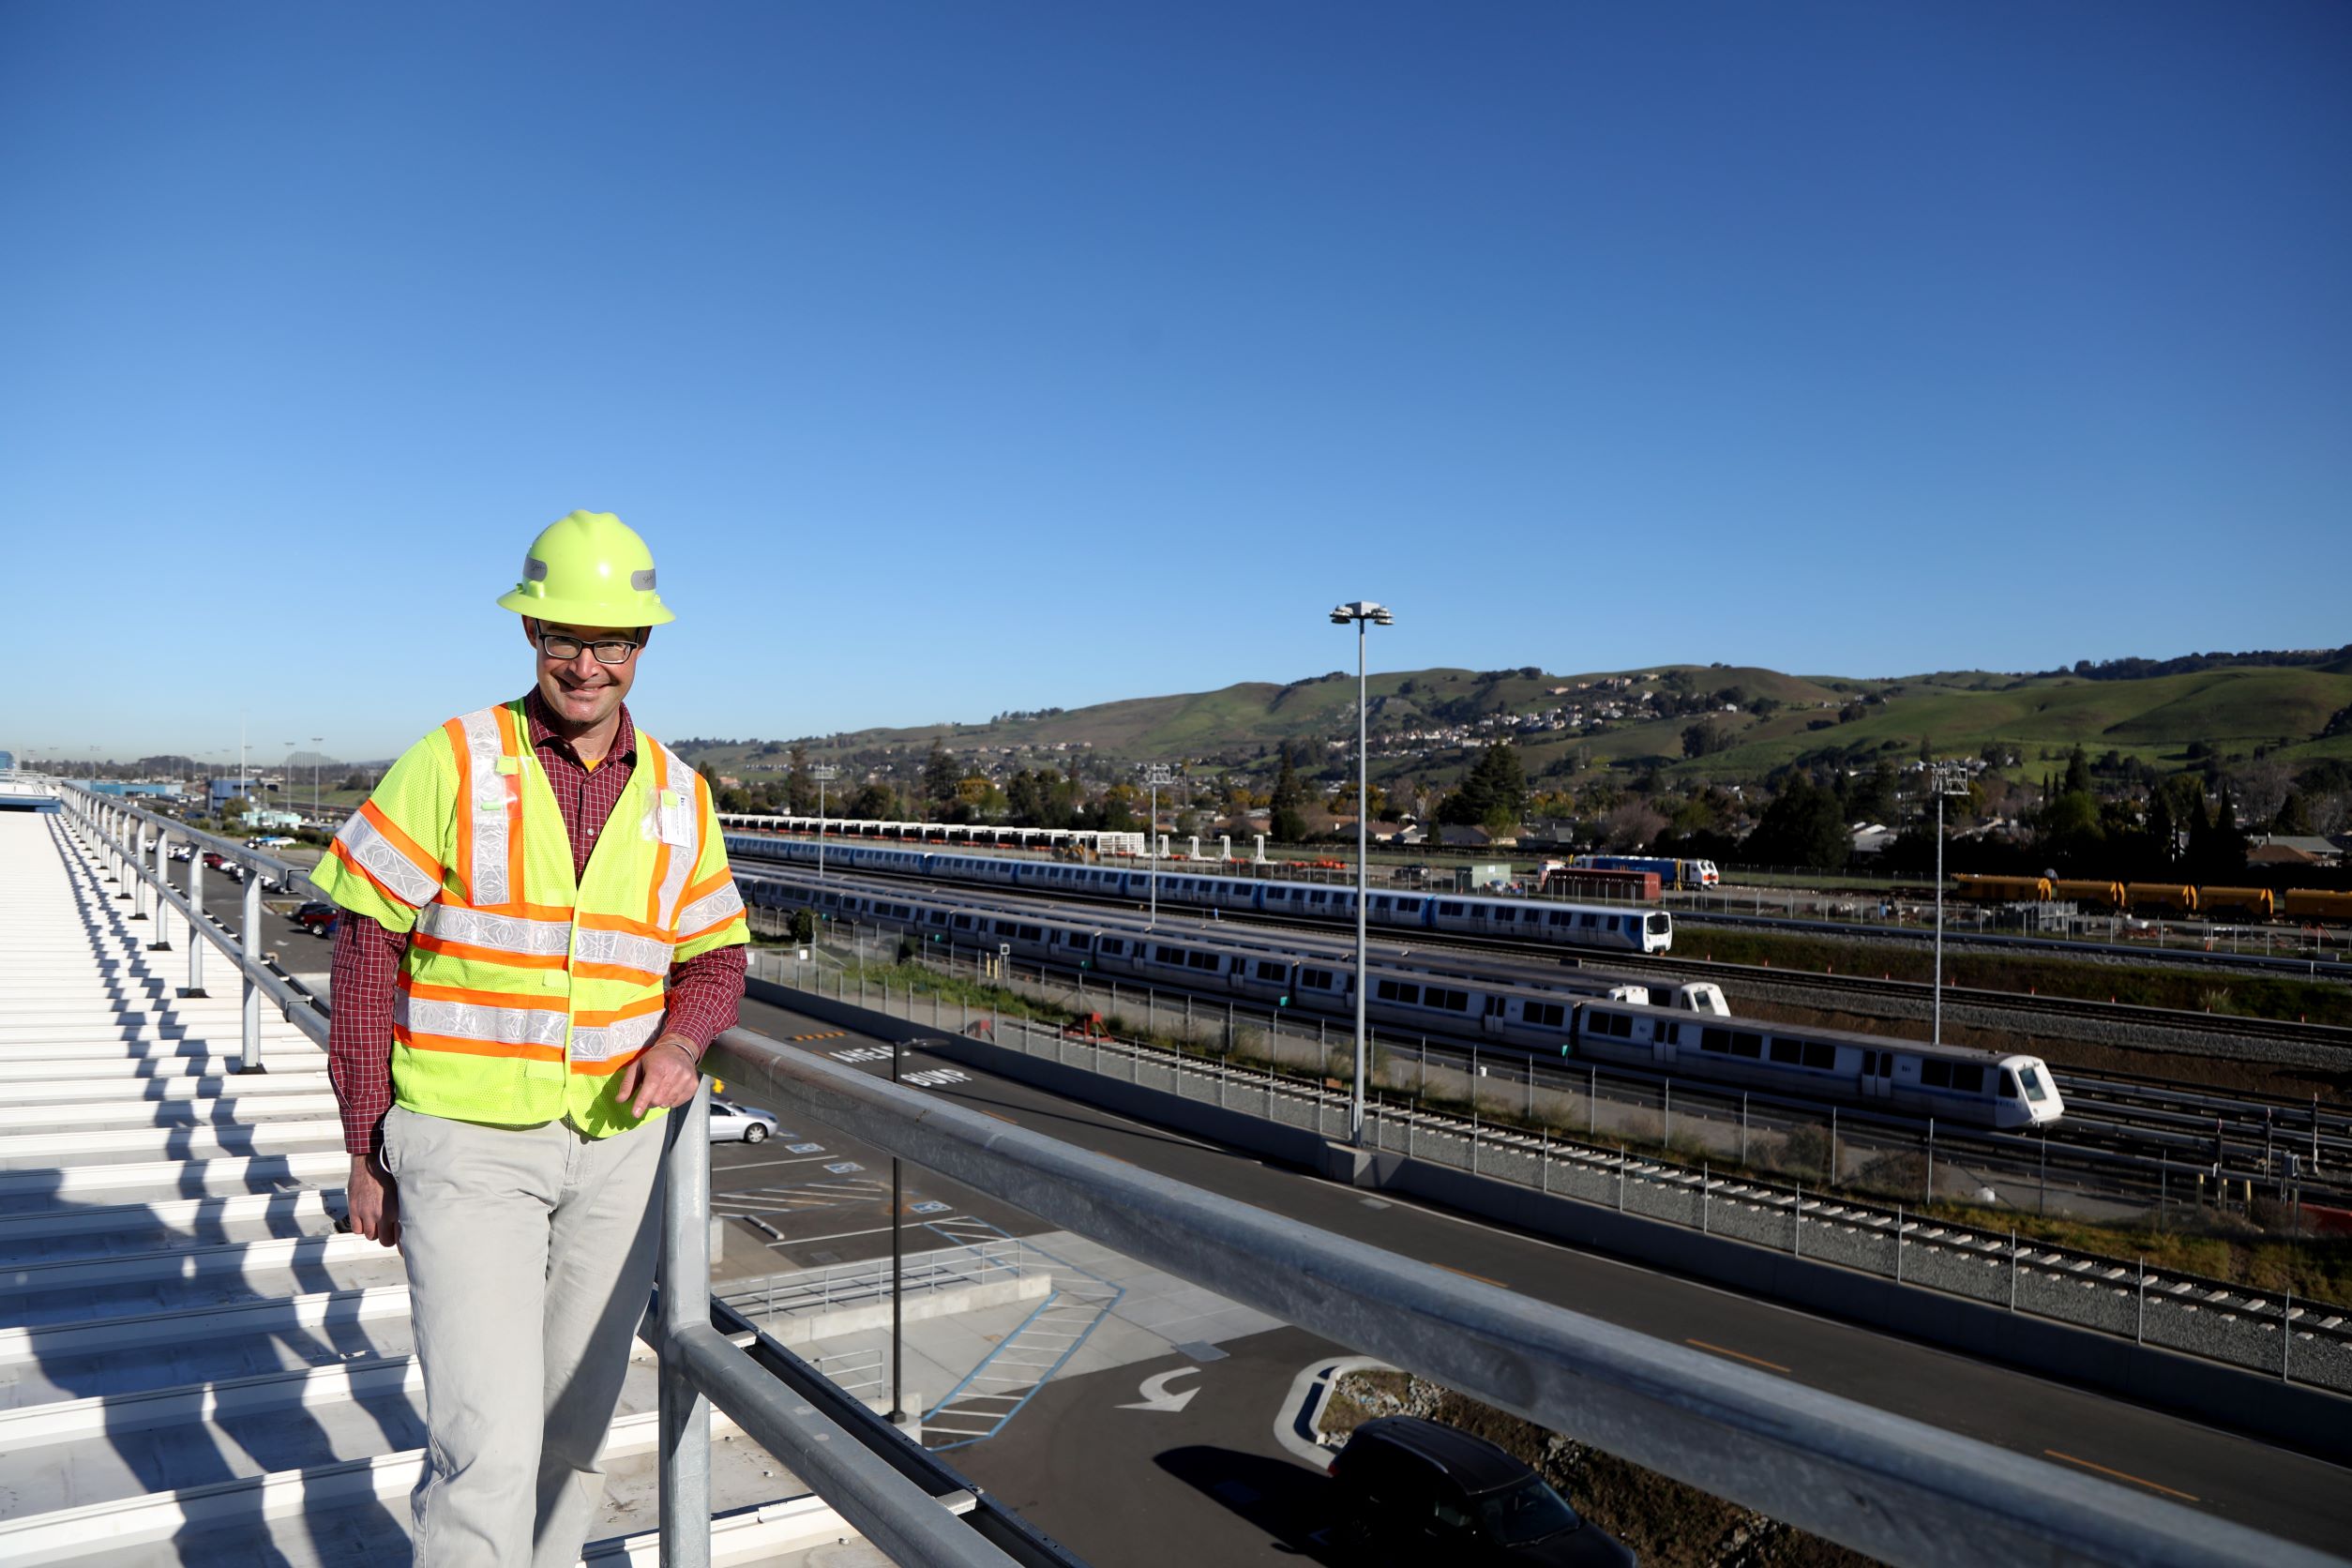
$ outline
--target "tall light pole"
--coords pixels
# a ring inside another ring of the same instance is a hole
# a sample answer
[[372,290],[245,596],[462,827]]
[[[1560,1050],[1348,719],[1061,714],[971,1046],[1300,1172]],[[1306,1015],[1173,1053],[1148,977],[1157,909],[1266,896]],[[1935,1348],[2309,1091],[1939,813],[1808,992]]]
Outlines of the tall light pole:
[[1359,761],[1357,897],[1356,903],[1356,953],[1354,988],[1355,1036],[1349,1112],[1350,1143],[1359,1146],[1364,1142],[1367,1042],[1365,988],[1368,888],[1368,731],[1365,651],[1367,625],[1394,625],[1391,611],[1373,601],[1355,601],[1334,608],[1330,618],[1334,625],[1355,624],[1359,633],[1358,757]]
[[313,759],[313,813],[314,817],[320,814],[321,807],[320,797],[320,772],[321,761],[320,754],[316,748],[323,743],[323,737],[310,737],[314,748]]
[[824,873],[825,785],[837,775],[837,768],[830,764],[813,764],[809,770],[810,776],[817,781],[820,792],[817,867],[819,878],[822,880]]
[[1168,764],[1152,763],[1146,766],[1146,779],[1150,796],[1150,820],[1147,831],[1147,848],[1151,858],[1150,883],[1151,908],[1146,928],[1154,928],[1156,925],[1157,856],[1156,790],[1172,781],[1171,770]]
[[1936,795],[1937,814],[1936,901],[1931,1043],[1940,1046],[1941,991],[1943,981],[1942,955],[1944,884],[1944,803],[1947,797],[1966,795],[1966,783],[1949,764],[1932,764],[1929,782]]

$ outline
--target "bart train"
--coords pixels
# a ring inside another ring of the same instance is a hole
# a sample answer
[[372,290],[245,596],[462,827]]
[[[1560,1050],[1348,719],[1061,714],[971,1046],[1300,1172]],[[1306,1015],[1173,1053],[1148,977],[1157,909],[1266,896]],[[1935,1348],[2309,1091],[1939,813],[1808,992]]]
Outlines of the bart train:
[[2234,915],[2251,919],[2352,920],[2352,893],[2293,888],[2278,894],[2269,888],[2160,882],[2059,879],[2045,877],[1960,874],[1953,878],[1957,897],[1983,902],[2046,902],[2057,900],[2131,912],[2181,915]]
[[[1367,899],[1366,923],[1377,927],[1515,938],[1560,946],[1662,954],[1672,948],[1672,917],[1665,912],[1440,893],[1375,891]],[[1149,898],[1153,875],[1148,869],[922,850],[852,840],[826,842],[823,858],[828,866],[988,885],[1014,885],[1037,892]],[[1352,888],[1316,883],[1162,871],[1158,873],[1158,902],[1184,907],[1255,912],[1292,918],[1354,921],[1356,894]],[[730,832],[724,836],[728,853],[736,860],[814,866],[819,847],[812,839]]]
[[[2039,1058],[1732,1018],[1717,987],[1705,983],[1676,988],[1673,1005],[1652,1005],[1648,987],[1613,982],[1600,995],[1455,972],[1434,976],[1412,959],[1380,954],[1367,966],[1366,1017],[1376,1027],[1510,1046],[1535,1056],[1634,1066],[1718,1084],[2003,1128],[2047,1123],[2063,1117],[2063,1101],[2046,1065]],[[1016,958],[1106,976],[1140,979],[1343,1018],[1352,1017],[1355,980],[1349,964],[1336,957],[1288,953],[1242,930],[1227,933],[988,909],[948,893],[930,895],[753,872],[742,879],[748,900],[763,908],[806,907],[831,917],[874,923],[954,946],[1004,951]]]

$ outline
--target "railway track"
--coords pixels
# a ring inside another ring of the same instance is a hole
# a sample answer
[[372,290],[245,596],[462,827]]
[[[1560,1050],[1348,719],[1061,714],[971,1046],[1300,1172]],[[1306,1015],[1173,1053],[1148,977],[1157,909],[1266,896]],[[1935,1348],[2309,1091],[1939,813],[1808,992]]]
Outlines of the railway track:
[[[2053,1069],[2070,1115],[2046,1137],[1944,1129],[1945,1138],[1983,1138],[2015,1154],[2015,1148],[2036,1148],[2038,1160],[2065,1159],[2066,1153],[2118,1158],[2185,1176],[2207,1175],[2267,1183],[2293,1177],[2324,1199],[2352,1196],[2352,1111],[2254,1095],[2216,1096],[2158,1078],[2108,1074],[2059,1073]],[[1827,1118],[1831,1102],[1696,1087],[1681,1076],[1624,1066],[1585,1064],[1569,1076],[1644,1086],[1651,1093],[1672,1084],[1674,1095],[1775,1104]],[[1060,894],[1049,897],[1015,888],[948,885],[951,895],[978,905],[1040,910],[1116,907],[1122,914],[1136,912],[1124,901]],[[1469,938],[1396,943],[1391,931],[1380,945],[1412,951],[1445,950],[1524,959],[1536,953],[1552,968],[1560,954]],[[1331,943],[1336,934],[1325,926],[1229,914],[1211,924],[1187,911],[1162,916],[1198,926],[1219,925],[1258,931],[1286,930]],[[1518,1048],[1432,1033],[1425,1036],[1431,1048],[1463,1060],[1473,1050],[1527,1061],[1539,1081],[1557,1073]],[[909,880],[864,870],[834,875],[828,882],[884,893]],[[1152,988],[1222,1008],[1232,1001],[1229,993],[1186,987],[1171,980]],[[1910,1120],[1843,1107],[1836,1111],[1850,1125],[1911,1126]],[[807,873],[783,868],[770,874],[746,868],[746,874],[805,888]],[[1061,972],[1037,964],[1039,978]],[[2299,1163],[2289,1166],[2281,1154],[2296,1153]],[[1741,966],[1711,966],[1736,974]],[[1609,955],[1609,963],[1634,956]]]
[[[1416,948],[1484,953],[1556,964],[1565,958],[1637,972],[1669,972],[1681,978],[1802,986],[1821,993],[1925,1003],[1935,990],[1931,983],[1717,961],[1674,955],[1660,957],[1626,952],[1589,953],[1499,937],[1466,937],[1450,933],[1414,932],[1406,939]],[[2259,1018],[1946,985],[1942,991],[1947,1003],[1995,1009],[2023,1018],[2190,1031],[2228,1038],[2288,1043],[2345,1050],[2352,1063],[2352,1028],[2332,1024]],[[1058,888],[1048,896],[1017,886],[954,882],[938,884],[1030,900],[1124,909],[1137,908],[1128,898]],[[1259,912],[1223,910],[1218,918],[1230,923],[1328,934],[1340,927],[1264,915]],[[855,875],[931,883],[938,880],[863,867]],[[1391,930],[1384,940],[1396,941],[1402,933]]]

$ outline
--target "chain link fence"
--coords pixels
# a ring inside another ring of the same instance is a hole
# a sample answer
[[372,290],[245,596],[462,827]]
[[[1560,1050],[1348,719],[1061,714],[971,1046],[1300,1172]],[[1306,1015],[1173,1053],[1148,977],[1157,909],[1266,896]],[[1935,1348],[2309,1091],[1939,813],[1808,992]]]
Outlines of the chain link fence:
[[[2191,1173],[2060,1146],[2042,1140],[1883,1126],[1745,1095],[1616,1077],[1585,1064],[1540,1064],[1516,1050],[1489,1053],[1372,1032],[1365,1141],[1374,1149],[1841,1266],[2330,1390],[2352,1393],[2352,1315],[2338,1307],[1910,1213],[1914,1200],[1958,1201],[2112,1220],[2192,1213],[2212,1198]],[[860,930],[815,948],[756,953],[754,976],[1160,1092],[1343,1141],[1348,1136],[1351,1033],[1322,1020],[1161,993],[1135,984],[1018,973],[993,955],[939,957],[917,986],[901,977],[897,959],[915,951],[894,932]],[[1074,1022],[1007,1014],[991,997],[1007,996],[1068,1015]]]

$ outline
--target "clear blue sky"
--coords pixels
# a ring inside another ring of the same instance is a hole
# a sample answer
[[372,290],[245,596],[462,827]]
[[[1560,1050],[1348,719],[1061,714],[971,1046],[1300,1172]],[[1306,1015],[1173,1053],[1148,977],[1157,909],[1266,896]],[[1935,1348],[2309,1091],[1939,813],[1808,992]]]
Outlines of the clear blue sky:
[[574,506],[616,510],[652,540],[679,624],[656,641],[635,704],[655,733],[777,736],[1296,677],[1352,664],[1330,604],[1366,596],[1397,608],[1374,663],[1593,670],[1696,659],[1859,675],[2346,641],[2352,482],[2352,8],[2340,4],[1601,5],[204,5],[0,0],[0,499],[18,626],[0,746],[117,754],[234,747],[241,710],[263,756],[294,735],[343,758],[384,756],[445,716],[521,689],[525,650],[495,596],[536,528]]

